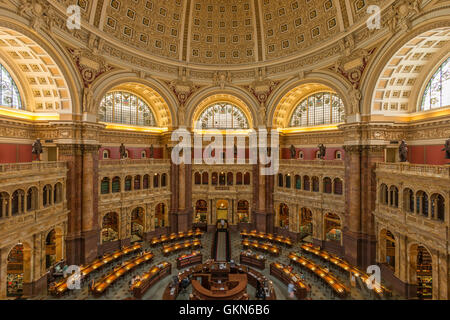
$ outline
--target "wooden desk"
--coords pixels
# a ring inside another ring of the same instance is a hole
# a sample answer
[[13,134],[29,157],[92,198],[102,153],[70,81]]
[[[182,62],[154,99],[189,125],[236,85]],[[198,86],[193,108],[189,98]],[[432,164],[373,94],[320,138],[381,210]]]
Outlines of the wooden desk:
[[[101,258],[95,260],[89,264],[80,267],[81,281],[90,274],[95,271],[99,270],[117,260],[123,257],[133,253],[142,248],[141,244],[135,244],[116,251]],[[49,290],[51,294],[56,296],[60,296],[65,293],[68,289],[67,283],[68,277],[61,280],[54,286]]]
[[99,296],[105,292],[108,288],[120,278],[140,265],[146,263],[150,262],[153,258],[153,254],[150,252],[134,258],[125,263],[124,265],[114,270],[101,279],[93,288],[93,293],[95,296]]
[[334,290],[335,293],[340,296],[343,297],[347,296],[350,291],[350,289],[330,272],[324,268],[305,258],[294,252],[291,252],[288,256],[292,262],[300,266],[301,267],[306,269],[313,273]]
[[259,269],[264,270],[265,268],[266,259],[258,255],[253,253],[249,254],[245,252],[241,252],[240,255],[240,262],[241,264],[245,264]]
[[141,280],[132,285],[130,288],[135,298],[141,299],[145,292],[160,280],[166,277],[171,274],[171,263],[164,261],[158,265],[151,267],[150,270],[141,277]]
[[292,272],[289,267],[279,263],[274,262],[270,264],[270,274],[274,276],[287,285],[292,282],[294,285],[296,290],[295,293],[298,299],[305,299],[309,290],[305,283],[301,281],[300,276],[296,273]]
[[172,241],[176,241],[196,237],[201,237],[204,233],[200,231],[201,230],[197,228],[195,231],[191,230],[184,232],[173,233],[169,235],[162,235],[159,237],[155,237],[149,242],[152,247],[160,244],[164,244]]
[[189,249],[202,248],[201,241],[197,239],[193,239],[195,240],[188,240],[184,242],[168,245],[164,246],[162,250],[163,256],[167,256],[171,254],[182,250]]
[[[246,266],[238,264],[235,264],[234,268],[230,266],[230,274],[246,274],[248,283],[257,289],[258,284],[263,287],[266,293],[266,300],[276,300],[276,296],[275,291],[273,287],[272,282],[259,272]],[[210,273],[210,268],[216,262],[209,260],[201,265],[196,265],[189,268],[180,273],[178,277],[179,281],[177,285],[172,288],[170,283],[166,288],[163,294],[163,300],[175,300],[178,295],[179,291],[179,285],[183,279],[188,277],[194,274],[206,274]]]
[[228,280],[220,285],[212,283],[210,289],[204,288],[199,281],[195,280],[191,280],[192,288],[192,293],[194,297],[200,300],[248,300],[248,296],[246,296],[247,279],[247,275],[243,274],[228,274]]
[[269,244],[260,243],[256,241],[252,241],[245,239],[241,241],[243,248],[249,248],[264,252],[270,254],[274,256],[279,256],[281,252],[281,249],[273,245]]
[[[301,249],[305,252],[312,254],[320,258],[325,261],[329,261],[342,270],[351,274],[356,277],[360,277],[364,284],[370,276],[357,268],[358,267],[353,266],[344,260],[337,256],[329,253],[323,250],[319,247],[316,247],[311,244],[301,244]],[[380,284],[373,287],[373,292],[381,298],[385,295],[390,297],[393,292]]]
[[291,247],[293,246],[293,242],[290,238],[272,234],[267,234],[262,232],[258,232],[255,230],[248,232],[244,229],[240,234],[242,238],[251,238],[259,240],[264,240],[272,242],[274,242]]
[[177,268],[180,269],[188,267],[192,265],[199,264],[201,264],[203,260],[203,257],[200,251],[194,251],[189,254],[181,255],[181,256],[177,258]]

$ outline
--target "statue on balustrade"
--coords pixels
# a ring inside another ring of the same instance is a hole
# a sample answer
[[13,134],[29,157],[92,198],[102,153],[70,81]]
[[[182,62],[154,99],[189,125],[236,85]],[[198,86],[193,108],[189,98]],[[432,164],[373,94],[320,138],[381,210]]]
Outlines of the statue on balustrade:
[[406,143],[403,139],[399,147],[399,154],[400,162],[405,162],[407,161],[408,153],[408,148]]
[[319,150],[319,159],[322,159],[323,160],[325,156],[326,152],[326,148],[323,144],[319,144],[318,146]]
[[290,148],[291,155],[291,159],[295,159],[296,154],[296,150],[294,146],[292,144]]
[[234,157],[237,157],[238,152],[236,144],[234,146]]
[[150,147],[150,152],[149,157],[152,158],[154,157],[154,148],[152,143]]
[[43,151],[43,148],[39,138],[37,138],[35,142],[32,145],[32,154],[35,154],[37,156],[37,160],[40,161],[40,155]]
[[444,147],[444,148],[441,150],[446,152],[446,159],[450,159],[450,138],[446,140]]
[[120,155],[120,159],[123,159],[127,157],[126,152],[126,151],[125,147],[123,143],[121,143],[119,150]]

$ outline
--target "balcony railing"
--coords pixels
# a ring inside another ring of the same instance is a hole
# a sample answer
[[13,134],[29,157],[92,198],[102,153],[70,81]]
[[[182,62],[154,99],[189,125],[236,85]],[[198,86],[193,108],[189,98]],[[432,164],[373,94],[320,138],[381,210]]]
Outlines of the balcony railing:
[[46,171],[50,169],[63,169],[67,168],[66,162],[62,161],[52,161],[48,162],[41,161],[37,162],[17,163],[0,164],[0,173],[5,173],[23,171]]
[[377,163],[377,171],[382,172],[394,173],[399,174],[415,175],[430,176],[442,178],[450,178],[450,166],[442,165],[431,165],[419,164],[397,163]]
[[169,165],[170,163],[170,159],[120,159],[115,159],[111,160],[103,160],[99,161],[99,165],[100,167],[113,166],[121,166],[140,165],[148,165],[165,164]]

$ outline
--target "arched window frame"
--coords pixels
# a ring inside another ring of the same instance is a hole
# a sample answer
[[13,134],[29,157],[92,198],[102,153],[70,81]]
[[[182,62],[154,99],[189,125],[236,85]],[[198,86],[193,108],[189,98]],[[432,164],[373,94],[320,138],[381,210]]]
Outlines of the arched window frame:
[[[320,91],[307,96],[299,103],[292,113],[289,123],[289,127],[307,127],[340,123],[344,121],[345,109],[343,101],[336,93],[327,91]],[[324,98],[328,103],[323,103]]]
[[[249,122],[247,117],[243,111],[238,107],[230,103],[226,102],[216,102],[205,109],[201,113],[198,119],[201,129],[249,129]],[[230,114],[232,116],[226,116]]]
[[450,57],[448,57],[439,67],[436,71],[431,77],[423,93],[420,106],[418,111],[427,111],[432,109],[436,109],[448,106],[450,106]]
[[133,93],[126,91],[110,91],[101,100],[99,108],[99,121],[111,123],[117,123],[141,126],[146,126],[155,127],[157,126],[155,114],[149,104],[141,97]]
[[25,109],[22,103],[22,100],[17,86],[9,71],[0,63],[0,106],[10,108],[16,109],[23,110]]

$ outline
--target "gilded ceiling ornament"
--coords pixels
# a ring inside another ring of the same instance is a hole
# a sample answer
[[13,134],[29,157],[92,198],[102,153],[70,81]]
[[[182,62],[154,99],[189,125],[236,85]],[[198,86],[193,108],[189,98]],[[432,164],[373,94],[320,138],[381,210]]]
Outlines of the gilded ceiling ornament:
[[392,34],[399,30],[402,31],[406,31],[410,29],[411,25],[411,18],[416,14],[420,13],[420,0],[402,0],[397,3],[392,5],[393,12],[386,22]]

